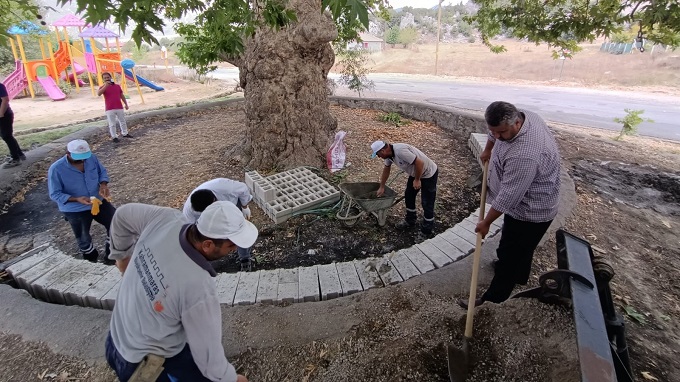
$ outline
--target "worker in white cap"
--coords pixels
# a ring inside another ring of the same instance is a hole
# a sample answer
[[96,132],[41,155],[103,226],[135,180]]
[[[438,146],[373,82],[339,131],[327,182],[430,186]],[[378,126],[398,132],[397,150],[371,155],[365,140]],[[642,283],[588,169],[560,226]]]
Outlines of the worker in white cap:
[[145,357],[151,354],[165,359],[160,380],[247,382],[245,377],[237,374],[234,367],[227,361],[222,344],[221,310],[216,291],[215,272],[209,261],[221,259],[238,247],[248,248],[257,240],[258,229],[245,219],[238,207],[228,201],[217,201],[208,206],[195,224],[186,223],[181,210],[142,204],[127,204],[118,209],[113,219],[111,231],[111,256],[124,273],[112,315],[110,331],[106,341],[106,359],[121,381],[127,381]]
[[[80,252],[84,259],[94,262],[98,261],[99,253],[93,242],[90,232],[92,221],[96,221],[104,226],[108,234],[115,209],[109,201],[110,195],[108,184],[110,180],[106,169],[92,152],[88,143],[81,139],[71,140],[67,145],[67,153],[51,165],[48,172],[48,189],[50,198],[55,202],[65,218],[70,224],[75,235]],[[105,251],[104,262],[109,263],[106,259],[109,253],[108,239],[105,243]],[[101,202],[95,215],[93,208],[93,202]]]
[[380,186],[376,196],[384,195],[384,188],[391,171],[391,165],[394,164],[409,175],[406,186],[405,195],[406,215],[404,220],[397,223],[396,228],[404,230],[415,227],[417,222],[416,199],[417,194],[422,190],[421,199],[423,210],[423,221],[420,228],[423,235],[431,236],[435,222],[434,209],[437,187],[438,169],[436,164],[418,149],[410,145],[402,143],[390,144],[381,140],[371,143],[372,158],[378,157],[384,160],[384,167],[380,179]]

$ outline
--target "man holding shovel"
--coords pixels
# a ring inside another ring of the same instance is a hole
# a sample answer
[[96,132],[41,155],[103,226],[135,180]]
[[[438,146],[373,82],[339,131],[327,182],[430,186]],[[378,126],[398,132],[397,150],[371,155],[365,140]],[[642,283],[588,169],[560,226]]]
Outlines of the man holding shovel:
[[[510,103],[498,101],[489,105],[485,113],[485,118],[489,131],[489,137],[485,148],[480,157],[483,163],[490,160],[489,168],[488,191],[492,204],[486,216],[476,225],[476,231],[484,237],[488,232],[491,224],[504,213],[504,218],[501,238],[497,252],[498,260],[495,264],[495,274],[490,286],[483,295],[475,300],[475,307],[486,301],[501,303],[509,298],[516,283],[526,285],[529,277],[534,251],[546,231],[557,214],[560,184],[560,157],[557,144],[552,133],[541,117],[532,112],[518,109]],[[459,305],[467,309],[468,300],[459,300]]]

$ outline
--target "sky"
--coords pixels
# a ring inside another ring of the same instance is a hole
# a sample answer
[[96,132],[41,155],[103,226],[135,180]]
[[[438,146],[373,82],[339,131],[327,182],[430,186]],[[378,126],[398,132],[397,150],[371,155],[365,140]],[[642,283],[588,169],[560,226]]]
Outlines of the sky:
[[[393,8],[400,8],[406,6],[410,6],[416,8],[430,8],[438,4],[438,0],[388,0],[390,4]],[[456,3],[460,0],[449,1],[451,0],[444,0],[443,4],[447,5],[450,1]]]

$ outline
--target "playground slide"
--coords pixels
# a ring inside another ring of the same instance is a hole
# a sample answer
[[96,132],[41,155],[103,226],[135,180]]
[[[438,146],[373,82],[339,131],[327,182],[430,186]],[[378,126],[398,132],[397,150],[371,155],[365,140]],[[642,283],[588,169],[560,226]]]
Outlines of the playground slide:
[[63,100],[66,98],[65,94],[62,92],[55,82],[51,77],[37,77],[38,82],[41,84],[50,98],[56,101]]
[[[138,81],[141,85],[146,86],[156,91],[162,91],[165,89],[153,83],[138,75],[136,76]],[[127,79],[134,82],[134,80],[133,75],[131,71],[127,69],[125,69],[125,74]]]
[[[74,62],[74,66],[76,73],[76,75],[80,75],[86,71],[86,69],[84,68],[76,62]],[[74,77],[73,73],[69,73],[69,80],[71,83],[75,83]],[[82,81],[83,80],[78,79],[78,85],[82,87],[83,86],[87,86],[87,84]],[[66,76],[62,74],[61,79],[64,80],[66,79]]]

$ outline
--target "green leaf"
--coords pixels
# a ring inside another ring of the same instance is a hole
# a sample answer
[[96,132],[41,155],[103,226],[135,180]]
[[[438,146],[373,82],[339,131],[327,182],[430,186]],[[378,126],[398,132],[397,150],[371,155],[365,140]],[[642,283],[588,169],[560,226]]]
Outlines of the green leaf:
[[640,324],[643,325],[646,323],[646,319],[644,315],[639,313],[631,306],[626,306],[625,305],[624,310],[627,315],[632,318]]

